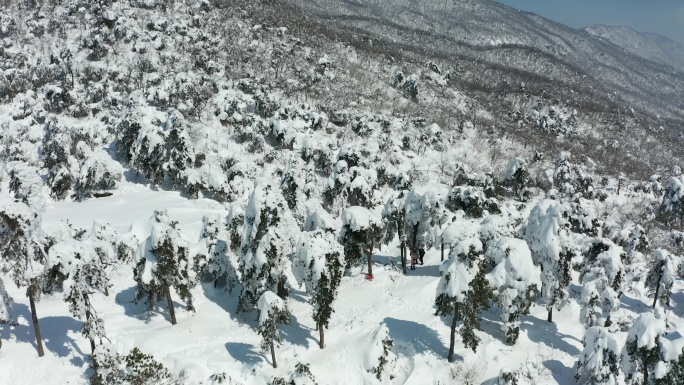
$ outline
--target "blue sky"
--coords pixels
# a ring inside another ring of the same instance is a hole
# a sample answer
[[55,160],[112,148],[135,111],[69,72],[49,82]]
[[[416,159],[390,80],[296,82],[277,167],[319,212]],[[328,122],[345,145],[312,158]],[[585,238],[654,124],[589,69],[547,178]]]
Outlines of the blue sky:
[[684,0],[496,0],[518,9],[533,12],[575,28],[579,28],[595,24],[618,25],[628,26],[638,31],[658,33],[684,44]]

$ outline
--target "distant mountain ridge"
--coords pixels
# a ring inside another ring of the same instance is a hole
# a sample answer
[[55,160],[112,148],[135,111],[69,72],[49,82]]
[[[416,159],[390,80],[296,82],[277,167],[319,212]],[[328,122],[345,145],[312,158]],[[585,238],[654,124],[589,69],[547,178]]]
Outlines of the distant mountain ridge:
[[658,34],[640,32],[628,27],[622,26],[595,25],[584,28],[586,32],[593,36],[610,42],[625,49],[626,51],[650,60],[670,65],[680,70],[684,71],[684,45]]

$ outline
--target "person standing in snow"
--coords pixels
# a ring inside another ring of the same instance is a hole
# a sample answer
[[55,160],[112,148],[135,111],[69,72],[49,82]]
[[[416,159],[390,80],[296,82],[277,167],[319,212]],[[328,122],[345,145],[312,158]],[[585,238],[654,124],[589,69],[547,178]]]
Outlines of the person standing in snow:
[[423,245],[421,244],[418,250],[418,255],[420,263],[420,265],[424,265],[424,260],[425,250]]
[[415,266],[417,262],[418,256],[418,254],[415,248],[412,248],[410,253],[411,259],[411,264],[410,268],[411,270],[415,270]]

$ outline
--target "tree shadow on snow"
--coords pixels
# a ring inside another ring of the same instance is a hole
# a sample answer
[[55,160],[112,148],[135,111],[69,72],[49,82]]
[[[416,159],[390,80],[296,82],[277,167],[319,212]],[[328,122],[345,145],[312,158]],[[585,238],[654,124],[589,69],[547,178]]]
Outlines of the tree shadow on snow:
[[646,304],[642,301],[625,293],[620,296],[621,307],[625,308],[634,312],[638,314],[642,313],[651,309],[651,307]]
[[569,385],[576,384],[574,377],[575,371],[575,367],[567,367],[561,361],[555,360],[548,360],[543,362],[543,365],[551,372],[554,379],[557,384],[562,385]]
[[[445,356],[449,349],[444,345],[436,331],[422,324],[413,321],[403,320],[387,317],[383,321],[388,327],[391,338],[396,341],[401,342],[408,343],[412,345],[416,353],[422,353],[431,352],[438,356]],[[462,360],[462,357],[456,355],[456,360]]]
[[579,348],[567,342],[566,340],[574,340],[581,343],[581,340],[574,336],[567,334],[559,333],[556,323],[551,322],[551,323],[532,316],[524,316],[521,320],[520,328],[528,333],[527,335],[530,340],[536,343],[542,343],[552,348],[560,350],[572,356],[577,356],[581,353]]
[[[136,304],[135,301],[136,286],[133,286],[116,294],[115,298],[115,302],[124,308],[124,314],[129,317],[143,321],[147,324],[147,323],[151,322],[153,315],[159,315],[163,317],[169,322],[171,321],[169,309],[165,298],[157,303],[150,309],[147,303],[143,300]],[[187,311],[187,306],[179,302],[173,301],[174,309],[177,315],[182,311]]]
[[281,335],[284,340],[294,345],[303,346],[301,347],[309,348],[309,340],[314,340],[312,336],[313,330],[311,328],[304,326],[299,323],[297,318],[294,314],[290,314],[290,325],[283,325],[280,327]]
[[254,350],[252,345],[244,343],[239,343],[229,342],[225,344],[226,349],[232,358],[247,365],[254,365],[267,360],[262,352],[258,352]]
[[407,267],[407,275],[412,276],[421,276],[436,277],[440,277],[440,270],[439,272],[440,265],[416,265],[415,270],[411,270]]
[[[71,356],[71,363],[75,366],[83,366],[88,355],[82,351],[74,339],[69,336],[70,332],[76,333],[80,333],[83,323],[71,317],[57,316],[40,317],[40,307],[38,306],[37,310],[39,317],[39,323],[45,349],[63,358]],[[27,305],[23,304],[15,303],[11,309],[10,315],[19,323],[15,326],[3,325],[0,337],[6,341],[10,339],[10,336],[14,336],[17,341],[30,344],[37,350],[37,347],[31,313]],[[21,323],[18,322],[22,319],[26,320]]]
[[239,294],[241,291],[240,285],[237,285],[229,291],[225,288],[214,288],[211,283],[203,283],[202,286],[203,291],[206,298],[220,307],[233,318],[236,316],[239,299]]

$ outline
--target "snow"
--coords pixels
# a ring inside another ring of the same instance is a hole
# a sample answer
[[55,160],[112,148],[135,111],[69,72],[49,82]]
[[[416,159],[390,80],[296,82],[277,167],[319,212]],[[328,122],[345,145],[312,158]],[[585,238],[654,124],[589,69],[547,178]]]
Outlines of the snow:
[[359,206],[352,206],[347,208],[343,211],[341,216],[342,222],[345,226],[349,226],[351,230],[356,232],[366,230],[370,228],[373,225],[379,224],[381,221],[376,215],[366,208]]
[[470,283],[475,277],[479,269],[477,265],[471,268],[468,263],[460,259],[447,259],[440,267],[441,276],[437,290],[437,294],[445,294],[452,298],[457,302],[462,303],[466,300],[466,296],[470,288]]

